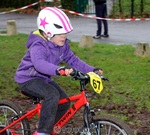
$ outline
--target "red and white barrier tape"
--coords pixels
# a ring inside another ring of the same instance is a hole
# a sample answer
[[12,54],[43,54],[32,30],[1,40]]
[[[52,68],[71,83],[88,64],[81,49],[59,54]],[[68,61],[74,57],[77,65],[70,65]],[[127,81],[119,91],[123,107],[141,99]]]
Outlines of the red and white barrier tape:
[[98,19],[112,21],[141,21],[150,20],[150,18],[130,18],[122,19],[108,18],[102,18],[90,15],[86,14],[83,14],[76,12],[64,9],[61,9],[65,12],[67,12],[72,14],[77,15],[84,17],[95,19]]
[[[150,20],[150,18],[128,18],[122,19],[108,18],[103,18],[90,15],[86,14],[82,14],[77,12],[64,9],[60,9],[63,10],[65,12],[67,12],[71,14],[78,15],[84,17],[95,19],[98,19],[112,21],[143,21]],[[10,11],[4,12],[0,12],[0,16],[2,14],[10,13],[25,9],[38,4],[45,1],[46,0],[39,0],[39,1],[32,4],[30,4],[21,8],[15,9]],[[60,5],[59,8],[61,7]]]
[[26,6],[16,9],[9,11],[4,12],[0,12],[0,15],[3,14],[11,13],[14,12],[25,9],[38,4],[42,2],[43,2],[43,0],[39,0],[39,1],[32,4],[30,4]]

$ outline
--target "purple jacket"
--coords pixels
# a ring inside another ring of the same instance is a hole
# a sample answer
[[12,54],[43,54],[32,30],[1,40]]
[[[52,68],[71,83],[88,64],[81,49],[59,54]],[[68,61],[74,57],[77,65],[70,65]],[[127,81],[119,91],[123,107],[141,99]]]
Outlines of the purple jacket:
[[17,70],[14,78],[17,83],[23,83],[29,80],[36,78],[40,78],[47,82],[53,81],[52,80],[51,76],[57,76],[56,73],[56,69],[59,68],[59,64],[63,61],[64,61],[71,67],[79,70],[85,73],[92,71],[95,68],[87,64],[81,60],[76,56],[74,54],[70,49],[70,47],[68,43],[68,40],[66,39],[64,46],[59,46],[50,41],[47,41],[45,40],[39,35],[31,33],[28,39],[26,46],[28,49],[28,50],[25,55],[22,59],[21,63],[18,68]]

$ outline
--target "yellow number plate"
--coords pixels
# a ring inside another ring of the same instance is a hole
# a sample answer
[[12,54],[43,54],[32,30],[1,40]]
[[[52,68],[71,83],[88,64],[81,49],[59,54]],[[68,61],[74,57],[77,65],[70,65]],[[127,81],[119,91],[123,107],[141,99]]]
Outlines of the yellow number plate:
[[86,73],[90,76],[90,83],[96,93],[100,94],[103,89],[102,79],[96,74],[93,72],[88,72],[90,73]]

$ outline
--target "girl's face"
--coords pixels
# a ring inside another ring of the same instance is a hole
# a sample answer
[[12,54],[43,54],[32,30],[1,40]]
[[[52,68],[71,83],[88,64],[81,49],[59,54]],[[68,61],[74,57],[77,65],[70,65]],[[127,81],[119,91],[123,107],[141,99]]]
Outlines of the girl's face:
[[50,40],[59,46],[63,46],[65,42],[67,35],[68,34],[58,34],[56,35],[50,39]]

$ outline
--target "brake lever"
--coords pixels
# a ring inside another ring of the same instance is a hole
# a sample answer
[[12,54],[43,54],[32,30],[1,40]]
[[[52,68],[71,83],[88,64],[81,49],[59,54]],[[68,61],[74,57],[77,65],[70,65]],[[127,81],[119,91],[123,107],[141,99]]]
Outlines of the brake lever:
[[105,81],[109,81],[109,79],[104,76],[100,75],[99,75],[101,79]]
[[74,69],[72,73],[71,74],[73,80],[83,80],[87,78],[88,78],[88,76],[84,76],[86,75],[81,72]]

